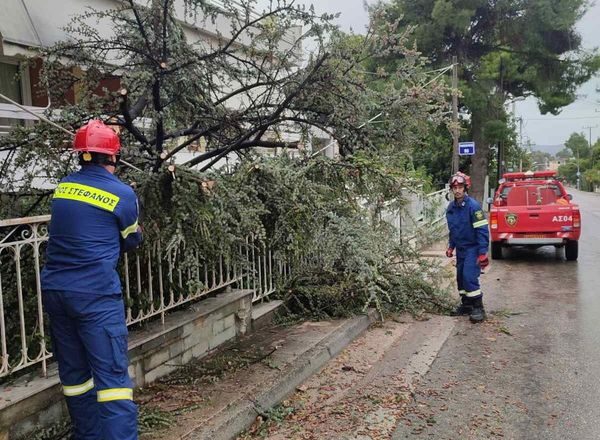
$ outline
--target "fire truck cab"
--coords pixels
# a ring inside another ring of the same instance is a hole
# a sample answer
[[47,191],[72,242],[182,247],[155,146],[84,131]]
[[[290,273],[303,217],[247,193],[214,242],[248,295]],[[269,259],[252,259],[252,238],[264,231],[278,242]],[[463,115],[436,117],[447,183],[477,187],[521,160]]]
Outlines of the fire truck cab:
[[581,231],[581,217],[578,205],[571,202],[572,196],[567,193],[561,182],[557,179],[555,171],[530,171],[504,174],[499,186],[491,202],[489,219],[491,238],[491,255],[493,259],[502,259],[504,247],[525,246],[534,248],[549,245],[564,247],[566,260],[573,261],[578,259],[578,242]]

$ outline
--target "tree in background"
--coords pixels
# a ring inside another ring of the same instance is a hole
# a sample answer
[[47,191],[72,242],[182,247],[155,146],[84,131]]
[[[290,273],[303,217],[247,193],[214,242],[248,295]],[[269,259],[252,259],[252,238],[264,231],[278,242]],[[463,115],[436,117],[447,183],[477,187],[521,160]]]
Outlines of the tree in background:
[[558,173],[559,177],[563,178],[571,185],[575,186],[577,181],[577,165],[575,161],[569,161],[564,164],[560,165],[558,169]]
[[505,102],[518,96],[536,96],[541,113],[556,113],[576,99],[575,93],[579,85],[590,79],[600,66],[597,51],[585,52],[581,46],[581,38],[574,26],[585,12],[588,4],[586,0],[575,0],[568,2],[560,0],[531,0],[520,2],[505,0],[491,2],[486,0],[393,0],[388,3],[381,3],[372,9],[373,21],[393,26],[400,35],[408,29],[415,28],[414,37],[415,47],[426,56],[431,58],[433,66],[437,68],[451,65],[453,55],[458,57],[461,97],[460,102],[461,112],[468,117],[470,131],[461,136],[476,141],[477,151],[471,162],[470,172],[473,180],[474,195],[481,200],[484,180],[492,157],[491,147],[496,140],[493,135],[499,125],[507,125]]
[[[563,155],[567,154],[570,156],[566,162],[559,166],[558,172],[562,176],[572,185],[576,185],[578,179],[577,172],[580,172],[579,180],[580,184],[580,189],[587,190],[591,188],[594,177],[594,173],[588,173],[592,167],[593,162],[592,157],[592,151],[586,137],[579,133],[573,132],[565,143],[565,148],[560,153]],[[588,182],[588,177],[591,179]]]
[[585,136],[579,133],[572,133],[568,139],[565,143],[565,148],[571,152],[572,157],[576,159],[578,158],[582,159],[591,157],[591,149],[587,139]]
[[565,144],[565,148],[558,153],[562,157],[567,156],[567,161],[558,167],[558,173],[566,179],[574,187],[577,183],[577,173],[579,170],[579,188],[585,191],[592,191],[597,179],[597,174],[594,169],[594,151],[590,146],[586,136],[579,133],[571,133]]
[[565,149],[571,156],[567,162],[559,167],[559,173],[564,176],[571,183],[575,185],[577,181],[577,172],[579,169],[580,175],[580,189],[587,191],[595,191],[596,187],[600,186],[600,141],[597,140],[595,144],[590,146],[588,138],[584,134],[573,132],[565,143]]
[[586,170],[583,174],[583,179],[586,184],[585,190],[591,191],[595,191],[600,185],[600,169],[595,168],[591,168]]
[[447,148],[448,143],[448,139],[447,135],[448,131],[446,125],[433,128],[422,141],[411,149],[411,157],[414,168],[423,170],[430,178],[434,189],[442,189],[448,182],[448,164],[452,159],[451,150]]
[[565,147],[556,154],[556,158],[561,160],[568,159],[573,157],[573,153],[570,149]]
[[600,139],[597,139],[595,143],[592,145],[590,153],[591,162],[592,168],[600,170]]
[[538,150],[533,150],[531,154],[532,165],[534,170],[544,170],[548,167],[548,162],[552,160],[553,158],[551,154],[547,152],[543,152]]

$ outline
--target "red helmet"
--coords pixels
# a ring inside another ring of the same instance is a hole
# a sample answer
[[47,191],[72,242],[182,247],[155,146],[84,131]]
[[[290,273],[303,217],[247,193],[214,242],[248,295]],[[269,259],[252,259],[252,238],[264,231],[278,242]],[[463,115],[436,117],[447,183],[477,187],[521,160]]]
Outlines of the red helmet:
[[80,152],[90,152],[103,153],[109,155],[118,155],[121,145],[120,140],[115,131],[99,120],[91,120],[85,125],[79,128],[76,132],[73,144],[74,150]]
[[452,176],[450,180],[450,187],[452,187],[456,185],[464,185],[465,189],[469,189],[471,185],[471,180],[469,176],[461,172],[458,172]]

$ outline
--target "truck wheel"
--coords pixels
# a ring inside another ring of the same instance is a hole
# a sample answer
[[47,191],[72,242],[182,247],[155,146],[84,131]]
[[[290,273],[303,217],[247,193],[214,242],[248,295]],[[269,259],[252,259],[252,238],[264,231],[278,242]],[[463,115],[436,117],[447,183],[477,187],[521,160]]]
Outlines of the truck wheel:
[[570,240],[566,242],[565,249],[565,256],[567,261],[576,261],[578,257],[578,241]]
[[492,259],[502,259],[503,257],[502,244],[501,242],[492,242],[491,247],[491,255]]

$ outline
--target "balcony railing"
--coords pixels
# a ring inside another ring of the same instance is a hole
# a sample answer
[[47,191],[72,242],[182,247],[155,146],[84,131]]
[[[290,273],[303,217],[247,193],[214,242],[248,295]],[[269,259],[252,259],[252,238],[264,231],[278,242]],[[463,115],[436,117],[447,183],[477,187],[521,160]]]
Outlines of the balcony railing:
[[[0,98],[0,136],[8,134],[16,125],[23,124],[27,121],[35,121],[39,119],[30,113],[21,109],[13,104],[5,103]],[[22,106],[31,112],[42,116],[46,108],[42,107],[26,106]]]

